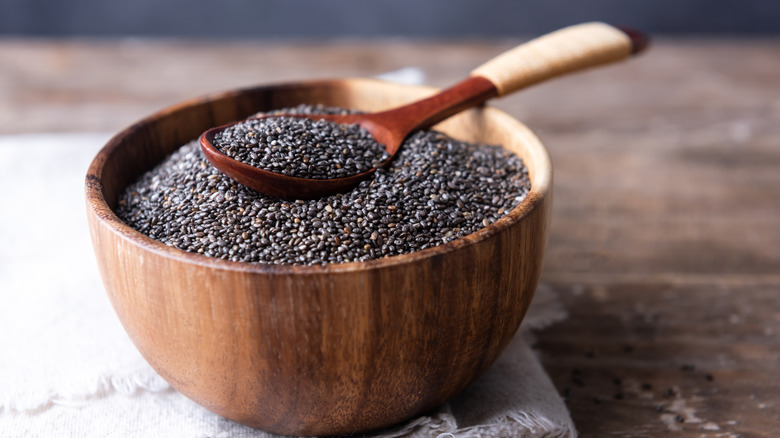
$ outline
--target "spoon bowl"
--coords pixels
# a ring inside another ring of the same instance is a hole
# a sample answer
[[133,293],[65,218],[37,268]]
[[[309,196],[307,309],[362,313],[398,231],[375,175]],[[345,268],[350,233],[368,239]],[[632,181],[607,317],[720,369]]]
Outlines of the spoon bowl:
[[[490,98],[503,96],[536,83],[571,72],[624,59],[643,50],[647,46],[648,38],[638,31],[595,22],[571,26],[543,36],[509,50],[472,71],[468,78],[430,97],[399,107],[381,112],[365,114],[331,115],[276,114],[268,117],[292,117],[325,120],[341,124],[358,124],[369,132],[377,142],[384,145],[389,157],[382,165],[388,164],[399,150],[405,138],[415,130],[427,128],[468,108],[481,104]],[[213,145],[216,134],[233,125],[225,125],[205,131],[200,138],[201,147],[207,159],[218,169],[238,182],[259,192],[282,199],[304,199],[315,198],[349,190],[370,176],[376,168],[346,177],[323,179],[294,177],[252,166],[227,156]]]
[[[200,137],[201,148],[208,161],[223,173],[240,183],[261,193],[283,199],[311,199],[349,190],[370,176],[377,169],[373,168],[367,171],[345,177],[326,179],[314,179],[290,176],[255,167],[230,157],[221,152],[214,144],[214,138],[221,131],[240,122],[229,124],[207,130]],[[310,115],[284,114],[283,117],[309,118],[316,120],[326,120],[341,124],[351,124],[359,122],[349,120],[348,115]],[[369,131],[375,139],[383,144],[374,132]],[[282,116],[275,115],[252,118],[269,118]]]
[[[339,124],[357,124],[368,131],[377,142],[383,145],[389,156],[380,166],[383,166],[390,162],[398,151],[408,134],[417,129],[427,128],[444,119],[474,105],[471,101],[466,101],[458,106],[452,106],[448,113],[438,112],[426,118],[425,112],[431,112],[429,108],[440,106],[442,102],[450,102],[456,99],[461,99],[467,93],[482,101],[488,98],[496,92],[495,87],[487,79],[480,77],[472,77],[449,89],[428,98],[404,106],[381,112],[361,114],[290,114],[258,116],[252,119],[267,118],[288,117],[330,121]],[[200,138],[201,149],[208,160],[218,169],[238,182],[259,192],[282,199],[311,199],[346,191],[354,187],[375,172],[376,168],[345,177],[326,179],[318,179],[295,177],[258,168],[234,159],[221,152],[214,144],[215,136],[227,128],[241,122],[235,122],[205,131]]]

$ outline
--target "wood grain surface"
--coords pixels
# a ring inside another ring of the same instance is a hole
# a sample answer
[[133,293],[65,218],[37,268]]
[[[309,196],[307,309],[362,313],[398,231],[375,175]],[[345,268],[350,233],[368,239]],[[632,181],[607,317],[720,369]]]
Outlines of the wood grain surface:
[[[552,81],[494,103],[528,124],[541,136],[552,154],[556,177],[551,236],[542,278],[562,295],[570,318],[540,333],[538,347],[545,365],[566,400],[582,436],[775,437],[780,423],[780,204],[780,40],[726,40],[657,39],[644,56],[622,64]],[[432,85],[445,86],[454,83],[473,67],[521,41],[515,40],[448,43],[396,41],[312,43],[300,42],[250,42],[216,43],[146,40],[94,41],[0,40],[0,133],[118,131],[143,116],[180,100],[223,89],[276,81],[317,77],[368,76],[407,66],[422,67]]]

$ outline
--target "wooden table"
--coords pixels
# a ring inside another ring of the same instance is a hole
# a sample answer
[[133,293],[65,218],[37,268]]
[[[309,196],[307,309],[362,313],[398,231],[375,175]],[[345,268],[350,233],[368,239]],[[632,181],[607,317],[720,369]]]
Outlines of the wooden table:
[[[626,436],[767,437],[780,435],[780,101],[780,40],[708,40],[660,39],[645,56],[632,61],[544,84],[495,103],[531,126],[549,147],[555,167],[555,198],[552,230],[542,281],[559,292],[570,318],[538,334],[538,347],[545,366],[562,394],[583,437]],[[407,66],[421,67],[433,86],[452,83],[481,62],[520,41],[438,43],[402,41],[308,43],[302,42],[193,42],[146,40],[90,41],[0,40],[0,134],[87,131],[116,131],[150,112],[191,97],[238,86],[317,77],[368,76]]]

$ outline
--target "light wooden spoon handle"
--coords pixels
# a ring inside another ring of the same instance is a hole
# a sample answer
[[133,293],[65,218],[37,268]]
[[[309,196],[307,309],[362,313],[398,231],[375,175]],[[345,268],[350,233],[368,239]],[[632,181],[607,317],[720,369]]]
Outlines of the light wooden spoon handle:
[[498,91],[500,97],[530,85],[564,74],[620,60],[643,49],[647,41],[636,41],[631,33],[601,22],[592,22],[567,27],[537,38],[512,49],[494,58],[473,70],[470,76],[481,76],[492,82]]

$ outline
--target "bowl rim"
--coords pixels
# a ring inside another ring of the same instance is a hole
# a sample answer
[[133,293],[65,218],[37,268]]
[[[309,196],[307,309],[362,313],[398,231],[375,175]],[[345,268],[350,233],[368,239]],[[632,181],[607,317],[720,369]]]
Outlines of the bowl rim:
[[368,78],[339,78],[317,80],[281,82],[211,93],[198,98],[191,99],[169,106],[141,119],[112,136],[91,161],[86,177],[85,189],[88,211],[99,223],[93,224],[90,220],[90,227],[103,226],[123,240],[159,256],[184,263],[222,270],[263,274],[314,274],[359,272],[396,266],[447,254],[488,239],[520,221],[536,209],[549,194],[552,184],[552,165],[549,153],[539,138],[523,123],[501,110],[488,106],[474,108],[467,111],[482,111],[514,126],[522,135],[524,144],[535,165],[529,176],[531,187],[525,199],[517,206],[489,225],[463,237],[438,245],[409,253],[363,261],[306,265],[279,264],[235,261],[221,259],[187,251],[167,245],[136,230],[119,218],[109,206],[103,194],[102,172],[108,158],[132,132],[157,119],[184,109],[194,104],[204,104],[231,96],[265,88],[307,86],[334,86],[339,83],[382,84],[435,92],[437,87],[399,84]]

